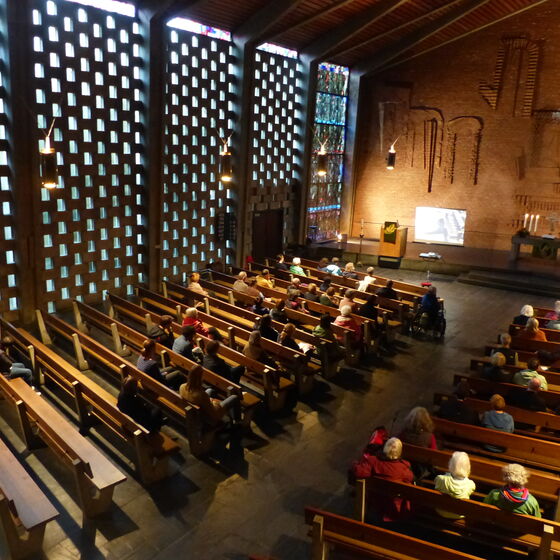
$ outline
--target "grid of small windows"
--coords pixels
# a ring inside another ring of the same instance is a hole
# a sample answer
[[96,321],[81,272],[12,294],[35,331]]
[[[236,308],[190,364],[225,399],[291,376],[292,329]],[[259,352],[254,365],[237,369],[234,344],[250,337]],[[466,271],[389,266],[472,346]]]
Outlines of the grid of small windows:
[[[339,230],[342,189],[343,184],[348,86],[349,68],[321,62],[318,69],[315,121],[315,131],[311,166],[312,176],[308,204],[309,224],[314,230],[313,237],[318,240],[334,238]],[[322,144],[327,152],[327,172],[325,176],[319,176],[317,172],[317,153],[320,149]]]
[[255,53],[252,137],[250,152],[251,170],[251,184],[254,188],[283,186],[291,182],[299,169],[299,152],[298,148],[300,141],[302,116],[299,90],[301,83],[301,64],[297,59],[265,51],[259,48]]
[[229,41],[183,30],[168,28],[166,82],[162,215],[162,273],[164,277],[184,281],[191,270],[199,269],[214,261],[231,262],[233,242],[218,242],[216,234],[219,213],[234,212],[231,189],[219,180],[219,154],[221,150],[220,137],[228,138],[234,128],[234,88],[235,84],[233,46]]
[[55,311],[55,302],[75,298],[96,302],[105,289],[130,294],[134,285],[145,281],[144,168],[143,164],[144,124],[144,92],[141,24],[134,18],[63,0],[33,0],[33,26],[34,86],[39,130],[48,129],[52,120],[56,118],[51,138],[57,153],[59,176],[58,188],[52,190],[42,189],[40,222],[42,271],[41,278],[48,310]]
[[[15,318],[19,304],[17,289],[17,275],[14,206],[10,165],[10,147],[8,134],[9,122],[7,111],[8,95],[6,81],[6,67],[3,63],[0,67],[0,210],[0,222],[2,246],[2,251],[0,259],[0,312],[9,319]],[[1,29],[5,30],[5,1],[1,0],[0,7]],[[0,49],[5,53],[6,45],[6,38],[3,32],[0,32]]]

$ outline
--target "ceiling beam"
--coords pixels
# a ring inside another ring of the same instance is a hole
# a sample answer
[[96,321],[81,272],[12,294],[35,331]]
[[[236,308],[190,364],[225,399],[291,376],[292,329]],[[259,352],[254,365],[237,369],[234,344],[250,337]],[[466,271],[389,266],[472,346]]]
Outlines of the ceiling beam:
[[387,36],[398,32],[427,18],[432,17],[445,9],[448,9],[464,1],[462,0],[453,0],[445,5],[440,6],[413,19],[405,22],[395,27],[393,27],[384,32],[375,35],[363,41],[361,41],[341,50],[337,49],[336,53],[337,57],[341,56]]
[[549,0],[536,0],[533,4],[514,11],[483,25],[436,45],[413,54],[405,58],[399,60],[380,69],[383,71],[387,69],[392,68],[406,62],[428,53],[434,50],[454,42],[471,35],[514,16],[518,15],[548,1]]
[[304,54],[315,60],[322,58],[333,51],[335,51],[338,46],[354,36],[368,26],[382,18],[407,2],[409,0],[383,0],[370,7],[362,11],[348,21],[330,30],[328,30],[302,50],[302,54]]
[[240,42],[262,42],[268,30],[291,11],[299,6],[305,0],[270,0],[267,5],[257,11],[239,27],[233,30],[233,35],[238,38]]
[[416,30],[398,40],[384,49],[382,49],[362,62],[354,66],[353,70],[364,76],[370,75],[398,56],[458,21],[470,13],[483,6],[492,0],[466,0],[465,3],[445,14],[439,18]]
[[338,2],[334,2],[328,6],[299,21],[293,23],[292,25],[288,26],[277,32],[269,39],[272,40],[280,38],[283,34],[293,30],[311,23],[316,20],[353,2],[355,0],[339,0]]

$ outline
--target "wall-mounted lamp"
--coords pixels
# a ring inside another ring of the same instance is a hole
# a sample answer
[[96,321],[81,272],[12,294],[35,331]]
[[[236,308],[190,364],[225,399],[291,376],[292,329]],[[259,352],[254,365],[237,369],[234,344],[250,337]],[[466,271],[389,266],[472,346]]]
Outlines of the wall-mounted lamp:
[[233,177],[232,160],[232,156],[228,148],[228,140],[223,141],[223,148],[220,154],[220,180],[223,182],[231,182]]
[[396,160],[396,153],[395,146],[398,139],[398,137],[391,145],[388,152],[386,160],[386,166],[387,170],[392,170],[395,168]]
[[51,126],[45,138],[44,146],[40,151],[40,162],[42,186],[48,189],[55,189],[58,185],[58,174],[56,157],[56,150],[51,146],[50,139],[50,135],[54,125],[55,119],[53,119]]
[[327,157],[327,153],[325,148],[327,140],[320,144],[320,149],[317,153],[317,176],[323,177],[327,175],[327,166],[328,162]]

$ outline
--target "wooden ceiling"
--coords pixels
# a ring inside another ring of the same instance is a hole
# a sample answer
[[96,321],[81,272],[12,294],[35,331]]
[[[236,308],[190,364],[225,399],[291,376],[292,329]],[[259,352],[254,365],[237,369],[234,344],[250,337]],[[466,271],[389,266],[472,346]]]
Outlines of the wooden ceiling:
[[507,18],[551,0],[175,0],[167,3],[171,15],[189,18],[210,26],[222,28],[257,42],[271,42],[294,49],[315,59],[320,59],[348,66],[363,74],[371,74],[386,66],[395,64],[437,48]]

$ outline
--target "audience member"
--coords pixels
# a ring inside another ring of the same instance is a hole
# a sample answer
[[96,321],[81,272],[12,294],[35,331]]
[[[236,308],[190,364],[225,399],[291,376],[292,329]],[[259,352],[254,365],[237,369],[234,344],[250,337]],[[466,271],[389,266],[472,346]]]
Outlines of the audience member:
[[418,406],[414,408],[410,411],[405,419],[403,429],[399,437],[403,442],[422,447],[437,449],[437,444],[435,436],[433,432],[434,428],[433,422],[426,408]]
[[164,384],[166,383],[165,377],[162,373],[156,360],[156,343],[152,340],[148,340],[143,341],[142,349],[136,365],[139,370],[145,373],[157,381]]
[[495,506],[503,510],[515,513],[541,517],[540,508],[538,502],[529,492],[526,486],[529,476],[529,474],[524,467],[518,464],[510,464],[502,467],[503,482],[505,483],[504,487],[491,490],[484,500],[485,503]]
[[259,320],[257,324],[253,328],[253,329],[257,328],[261,334],[263,338],[277,342],[279,334],[272,326],[272,317],[270,314],[262,316]]
[[348,262],[345,267],[344,271],[342,272],[342,276],[346,278],[356,280],[358,279],[358,275],[355,270],[354,264],[352,262]]
[[427,313],[431,321],[434,321],[437,317],[440,310],[440,304],[437,295],[437,290],[434,285],[429,286],[427,291],[421,299],[420,310],[421,313]]
[[203,336],[208,337],[208,329],[205,327],[200,319],[198,319],[198,310],[193,307],[186,309],[182,325],[184,326],[188,326],[190,325],[194,327],[197,333]]
[[272,289],[274,288],[274,286],[270,276],[270,273],[268,269],[263,269],[260,274],[259,273],[256,277],[256,282],[259,287],[262,287]]
[[526,340],[533,340],[546,342],[547,340],[545,333],[539,329],[539,324],[537,318],[528,318],[524,329],[520,330],[516,336],[517,339]]
[[339,259],[337,257],[333,257],[330,264],[326,266],[326,271],[332,275],[338,276],[342,276],[342,271],[338,263],[339,263]]
[[[345,328],[352,332],[352,341],[354,346],[361,344],[362,336],[361,326],[351,317],[352,312],[352,308],[348,305],[340,308],[340,315],[335,319],[334,324]],[[344,340],[343,337],[339,337],[339,342],[344,344]]]
[[[414,476],[409,462],[401,459],[402,451],[402,443],[397,437],[391,437],[385,444],[382,451],[375,454],[364,453],[360,461],[356,461],[351,468],[351,472],[355,479],[369,478],[375,476],[392,481],[413,484]],[[397,496],[391,497],[381,495],[369,494],[368,499],[368,508],[371,508],[372,521],[377,522],[381,521],[390,522],[402,520],[410,514],[410,502]]]
[[155,341],[156,343],[161,344],[170,349],[172,349],[174,343],[173,324],[173,317],[169,315],[162,315],[158,325],[154,325],[149,329],[147,334],[149,338]]
[[299,346],[294,337],[296,330],[296,326],[292,323],[287,323],[284,327],[283,331],[279,334],[278,342],[284,346],[289,348],[298,352],[302,351]]
[[257,296],[254,301],[254,303],[251,309],[252,312],[258,315],[266,315],[268,314],[270,310],[266,307],[263,306],[264,299],[260,296]]
[[325,293],[321,294],[318,302],[324,305],[335,308],[338,308],[338,304],[336,300],[335,294],[336,292],[334,287],[329,287]]
[[129,416],[138,423],[147,429],[151,433],[155,433],[159,432],[163,423],[163,417],[160,409],[151,406],[142,399],[138,394],[138,387],[137,380],[129,376],[124,379],[122,387],[117,400],[117,406],[120,411]]
[[518,356],[516,351],[510,348],[511,343],[512,339],[508,333],[503,333],[499,335],[499,339],[501,346],[493,351],[492,353],[499,352],[503,354],[506,360],[506,364],[511,365],[517,365],[518,361]]
[[307,300],[313,302],[318,303],[320,298],[317,287],[317,284],[311,282],[308,286],[307,291],[305,292],[303,297]]
[[513,377],[512,382],[515,384],[522,386],[528,386],[529,381],[533,378],[537,378],[540,380],[541,386],[543,390],[548,390],[547,379],[541,374],[537,371],[540,365],[538,358],[532,357],[527,362],[527,368],[516,372]]
[[523,326],[525,326],[529,318],[532,318],[534,315],[534,311],[532,305],[525,305],[521,308],[520,315],[513,318],[513,324]]
[[301,263],[301,259],[298,257],[294,257],[292,261],[292,264],[289,269],[292,274],[295,274],[303,276],[307,276],[304,269],[302,268]]
[[205,296],[209,295],[207,291],[200,285],[200,274],[197,272],[192,272],[189,277],[188,289],[189,289]]
[[328,314],[322,314],[318,323],[313,330],[313,336],[332,342],[326,348],[329,359],[336,361],[342,359],[345,354],[344,350],[340,347],[332,329],[333,318]]
[[538,377],[534,377],[529,380],[526,390],[517,390],[508,394],[508,402],[513,406],[533,411],[547,412],[547,407],[545,401],[539,394],[542,388],[540,379]]
[[284,300],[279,300],[275,305],[270,311],[270,315],[273,320],[284,324],[288,322],[288,318],[284,310],[286,304]]
[[467,380],[463,379],[459,383],[455,388],[453,395],[449,398],[443,401],[438,410],[438,416],[447,420],[472,425],[479,425],[479,420],[478,413],[464,402],[471,394],[470,388]]
[[[512,416],[504,411],[506,404],[504,398],[498,394],[494,394],[490,399],[491,410],[488,410],[483,413],[481,417],[481,423],[483,427],[504,432],[513,433],[514,429],[514,421]],[[498,452],[504,452],[505,449],[493,445],[487,444],[483,447],[489,451]]]
[[332,275],[329,274],[323,277],[321,285],[319,287],[320,291],[325,292],[326,292],[331,285],[332,281]]
[[548,319],[555,321],[559,321],[560,319],[560,300],[556,300],[554,304],[554,310],[549,312],[545,315],[545,318]]
[[215,425],[219,423],[225,415],[229,413],[233,421],[239,420],[240,416],[240,400],[238,395],[231,395],[222,401],[212,396],[215,394],[213,389],[204,390],[202,382],[203,374],[203,369],[200,365],[196,365],[190,370],[187,382],[180,386],[179,391],[181,397],[200,408],[206,423],[210,425]]
[[234,292],[235,291],[242,293],[248,293],[249,286],[247,285],[246,280],[247,276],[246,272],[242,271],[237,275],[237,278],[234,283],[232,288]]
[[376,279],[373,275],[374,269],[373,267],[368,267],[366,271],[366,276],[359,282],[358,287],[358,291],[366,292],[368,287],[370,284],[374,284]]
[[220,342],[224,342],[224,338],[220,332],[216,327],[212,326],[208,328],[208,337],[210,340],[214,340]]
[[253,330],[247,342],[243,349],[243,354],[247,357],[273,368],[277,368],[277,365],[267,352],[262,348],[261,341],[262,334],[257,330]]
[[187,325],[182,327],[182,334],[175,339],[172,350],[188,359],[195,361],[198,361],[195,355],[193,355],[193,350],[197,347],[195,340],[196,330],[193,325]]
[[303,306],[300,300],[301,293],[297,290],[294,290],[290,288],[287,292],[286,305],[287,308],[296,311],[307,313],[307,310]]
[[246,282],[247,288],[245,293],[249,296],[255,298],[260,297],[264,299],[264,295],[256,288],[257,282],[256,277],[251,277],[246,280]]
[[344,296],[339,303],[339,310],[346,306],[350,306],[352,310],[352,313],[356,313],[359,306],[354,300],[356,296],[356,291],[350,288],[345,291]]
[[302,286],[301,281],[298,277],[293,277],[290,283],[286,288],[286,292],[292,291],[297,292],[299,298],[300,297],[302,296]]
[[377,290],[377,296],[397,300],[398,296],[397,292],[393,288],[393,284],[394,284],[393,280],[388,280],[385,286],[382,287]]
[[205,353],[202,365],[207,369],[235,383],[239,383],[240,378],[244,372],[244,367],[240,365],[233,367],[226,363],[218,354],[220,347],[220,342],[212,340],[206,344]]
[[277,261],[275,264],[275,268],[278,270],[288,270],[288,267],[285,262],[285,258],[283,254],[279,254],[278,256],[277,254]]
[[369,319],[373,321],[375,326],[377,326],[378,313],[377,298],[376,294],[370,294],[367,299],[365,304],[360,306],[356,313],[361,316]]
[[[475,483],[469,478],[471,468],[470,461],[468,454],[464,452],[454,452],[450,458],[448,466],[449,472],[435,477],[435,489],[456,499],[469,499],[476,487]],[[451,519],[459,519],[465,516],[437,509],[437,512],[443,517]]]
[[490,359],[490,364],[485,365],[482,371],[481,376],[486,379],[497,382],[510,382],[512,377],[511,373],[503,369],[506,363],[506,357],[500,352],[495,352]]
[[320,260],[317,267],[317,270],[321,272],[327,272],[327,268],[329,264],[329,262],[327,258],[324,257],[320,259]]

